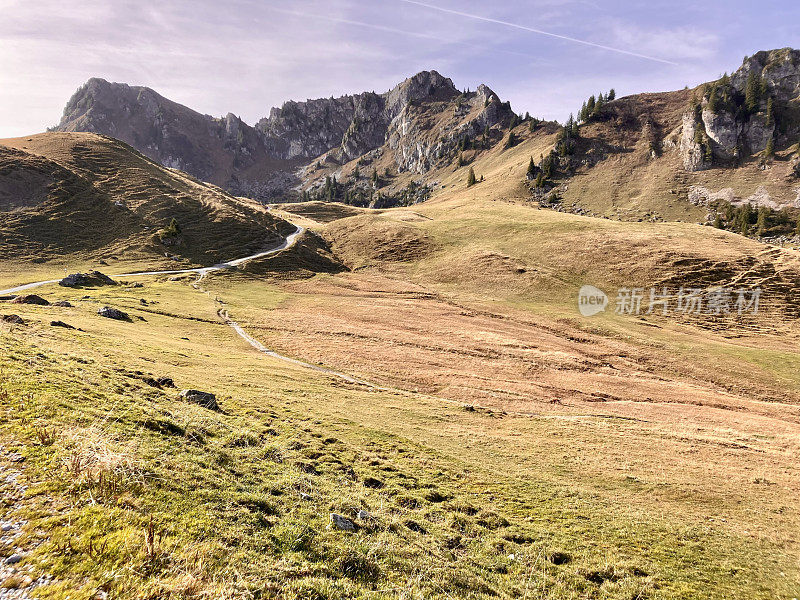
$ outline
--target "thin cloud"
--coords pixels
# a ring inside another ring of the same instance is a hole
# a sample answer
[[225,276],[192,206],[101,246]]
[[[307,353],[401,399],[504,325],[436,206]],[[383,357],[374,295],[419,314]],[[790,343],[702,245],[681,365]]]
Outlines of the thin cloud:
[[663,59],[596,43],[525,26],[510,22],[449,9],[413,0],[399,0],[400,2],[430,9],[471,19],[500,25],[528,32],[546,36],[587,46],[656,62],[672,65],[677,65],[678,63]]

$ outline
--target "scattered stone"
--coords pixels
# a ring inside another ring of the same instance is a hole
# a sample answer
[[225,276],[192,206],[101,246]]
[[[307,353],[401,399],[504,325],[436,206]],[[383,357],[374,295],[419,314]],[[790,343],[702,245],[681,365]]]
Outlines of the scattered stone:
[[192,389],[187,389],[180,392],[180,397],[187,401],[198,405],[208,409],[216,411],[220,409],[216,399],[215,394]]
[[98,310],[98,314],[101,316],[112,319],[130,321],[130,318],[128,314],[112,307],[104,306]]
[[40,305],[45,306],[50,305],[50,302],[43,298],[37,295],[33,294],[24,295],[18,296],[11,303],[18,304],[25,304]]
[[347,518],[341,515],[334,513],[330,513],[330,527],[345,531],[357,531],[357,526],[354,522]]
[[25,557],[25,555],[20,553],[15,553],[10,556],[5,560],[5,564],[10,565],[12,565],[21,562]]
[[130,287],[135,288],[143,288],[144,286],[144,284],[140,282],[135,282],[131,284],[130,283]]
[[116,285],[116,282],[106,275],[97,270],[86,273],[77,273],[71,274],[59,281],[59,285],[66,287],[80,287],[93,286]]
[[55,321],[51,321],[50,325],[54,327],[60,327],[68,329],[73,330],[76,328],[62,321],[58,320],[53,320]]
[[8,315],[0,315],[0,321],[4,323],[23,325],[26,323],[19,315],[13,314]]
[[364,521],[372,519],[371,518],[371,516],[369,512],[363,509],[360,509],[357,513],[356,515],[357,519]]
[[175,385],[173,379],[169,377],[160,377],[156,379],[156,383],[161,387],[175,388]]
[[69,301],[63,300],[61,301],[56,302],[52,305],[62,307],[73,307],[73,306]]
[[301,492],[300,495],[299,493],[301,499],[305,501],[309,501],[313,500],[313,496],[312,496],[309,494]]
[[140,298],[140,304],[145,306],[149,305],[148,304],[147,300],[142,298],[141,300]]

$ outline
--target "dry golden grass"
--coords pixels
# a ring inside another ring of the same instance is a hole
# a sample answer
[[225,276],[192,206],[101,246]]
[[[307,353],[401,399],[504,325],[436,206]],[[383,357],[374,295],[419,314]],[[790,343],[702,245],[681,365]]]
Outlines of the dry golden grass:
[[[269,214],[264,207],[253,201],[230,196],[215,186],[199,182],[180,172],[164,168],[117,140],[87,133],[46,133],[24,138],[0,140],[0,145],[20,151],[4,153],[2,188],[15,182],[14,173],[44,172],[43,178],[26,186],[35,192],[26,206],[0,212],[0,229],[4,235],[0,253],[7,260],[24,258],[31,262],[52,261],[57,269],[66,258],[130,264],[175,267],[177,261],[165,259],[165,253],[175,256],[179,264],[210,264],[243,256],[272,245],[293,228]],[[174,244],[162,244],[158,232],[167,227],[173,218],[177,219],[182,233]]]

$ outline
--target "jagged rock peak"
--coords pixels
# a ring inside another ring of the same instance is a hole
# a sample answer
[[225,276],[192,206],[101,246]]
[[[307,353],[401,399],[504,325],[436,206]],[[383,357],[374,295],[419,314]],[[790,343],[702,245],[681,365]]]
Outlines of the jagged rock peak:
[[422,71],[400,83],[386,94],[387,108],[394,118],[409,102],[427,100],[447,100],[460,93],[450,79],[445,77],[434,70],[429,71]]
[[754,73],[762,77],[770,91],[780,98],[788,100],[800,97],[800,50],[789,48],[783,48],[766,51],[760,51],[750,57],[745,58],[742,65],[731,77],[731,82],[734,87],[744,91],[749,74]]
[[476,91],[478,96],[485,102],[499,101],[499,98],[495,92],[485,84],[480,84]]

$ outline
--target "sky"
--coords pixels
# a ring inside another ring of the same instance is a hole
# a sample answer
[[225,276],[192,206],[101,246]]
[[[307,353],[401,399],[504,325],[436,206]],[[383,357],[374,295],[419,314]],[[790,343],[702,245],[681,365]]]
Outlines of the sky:
[[800,3],[790,1],[692,0],[609,1],[575,0],[289,0],[162,0],[158,2],[118,0],[0,0],[0,138],[36,133],[57,124],[69,97],[90,77],[151,87],[164,96],[206,114],[221,116],[231,112],[252,124],[283,102],[369,91],[384,92],[418,71],[433,69],[452,79],[459,89],[474,89],[484,82],[519,113],[563,121],[589,96],[614,87],[618,95],[678,89],[707,81],[738,68],[744,56],[763,49],[800,45]]

